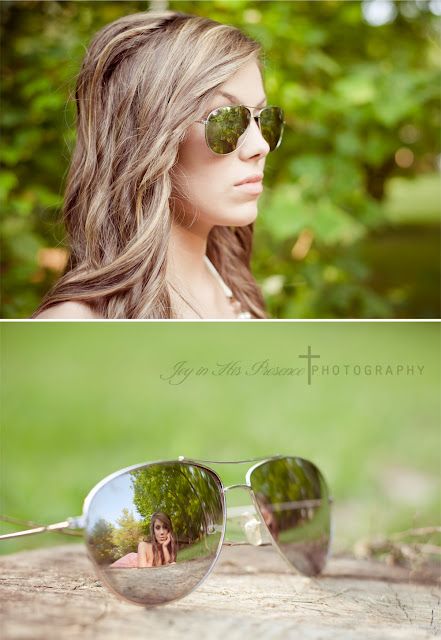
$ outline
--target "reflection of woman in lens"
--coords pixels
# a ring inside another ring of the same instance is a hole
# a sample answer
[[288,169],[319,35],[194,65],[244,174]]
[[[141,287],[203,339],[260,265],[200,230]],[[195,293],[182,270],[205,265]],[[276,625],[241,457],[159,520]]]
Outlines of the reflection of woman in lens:
[[138,567],[151,567],[176,563],[177,550],[171,520],[167,514],[161,512],[157,512],[152,515],[150,526],[150,531],[151,543],[141,539],[138,546]]
[[[270,146],[253,117],[229,155],[218,155],[206,144],[204,119],[214,108],[246,104],[254,117],[267,102],[262,77],[264,66],[260,46],[232,25],[222,25],[210,19],[171,11],[155,11],[123,16],[100,30],[94,38],[83,61],[76,88],[77,136],[64,196],[64,217],[70,252],[67,268],[33,317],[48,318],[265,318],[263,296],[250,271],[253,231],[264,168]],[[232,130],[220,125],[226,146]],[[241,187],[237,184],[254,177],[254,186]],[[213,129],[219,149],[223,145]],[[271,128],[266,124],[266,138]]]

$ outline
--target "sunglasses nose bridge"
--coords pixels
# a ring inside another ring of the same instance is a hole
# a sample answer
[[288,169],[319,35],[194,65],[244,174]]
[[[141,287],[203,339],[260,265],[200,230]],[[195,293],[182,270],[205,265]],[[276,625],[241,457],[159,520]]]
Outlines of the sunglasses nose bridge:
[[229,490],[237,488],[242,488],[249,491],[251,494],[251,487],[249,484],[237,483],[239,484],[235,484],[224,487],[223,490],[224,494],[226,494]]

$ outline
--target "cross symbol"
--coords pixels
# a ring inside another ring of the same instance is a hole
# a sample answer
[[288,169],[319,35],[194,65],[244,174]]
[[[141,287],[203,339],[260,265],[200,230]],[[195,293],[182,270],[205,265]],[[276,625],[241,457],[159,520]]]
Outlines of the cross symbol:
[[314,358],[320,358],[320,355],[312,355],[311,350],[311,346],[308,345],[308,354],[298,355],[298,357],[303,358],[307,358],[308,360],[308,385],[311,385],[311,359]]

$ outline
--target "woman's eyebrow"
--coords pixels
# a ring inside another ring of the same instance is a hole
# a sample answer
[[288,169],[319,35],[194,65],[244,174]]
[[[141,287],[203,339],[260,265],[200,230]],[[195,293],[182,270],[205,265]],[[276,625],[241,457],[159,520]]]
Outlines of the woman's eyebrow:
[[[230,94],[227,92],[221,91],[217,94],[223,96],[230,100],[239,104],[242,104],[240,100],[237,97]],[[257,106],[263,106],[263,103],[265,103],[267,99],[265,96],[259,103]]]

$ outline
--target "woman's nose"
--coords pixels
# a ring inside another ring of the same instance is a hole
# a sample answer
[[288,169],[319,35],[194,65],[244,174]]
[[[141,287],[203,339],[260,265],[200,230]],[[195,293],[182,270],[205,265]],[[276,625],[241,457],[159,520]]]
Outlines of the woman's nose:
[[259,124],[259,120],[257,116],[254,116],[250,121],[248,134],[243,147],[245,147],[245,152],[254,155],[258,153],[261,155],[268,155],[270,148],[268,142],[264,138],[261,132]]

